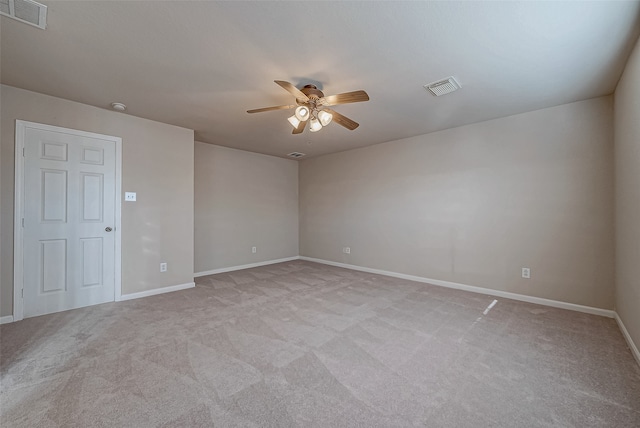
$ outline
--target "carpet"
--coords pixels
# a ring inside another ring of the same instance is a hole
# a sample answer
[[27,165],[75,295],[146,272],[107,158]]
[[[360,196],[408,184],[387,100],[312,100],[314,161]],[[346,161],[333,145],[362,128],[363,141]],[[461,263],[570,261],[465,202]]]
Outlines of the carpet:
[[640,427],[640,372],[614,320],[591,315],[302,261],[290,262],[197,278],[196,288],[124,302],[111,303],[33,318],[0,326],[0,421],[3,427],[493,427]]

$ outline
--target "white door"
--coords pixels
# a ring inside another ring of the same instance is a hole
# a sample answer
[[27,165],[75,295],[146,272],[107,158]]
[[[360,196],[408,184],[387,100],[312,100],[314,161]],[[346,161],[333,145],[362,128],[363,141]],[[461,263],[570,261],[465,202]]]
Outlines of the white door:
[[77,134],[63,130],[55,131],[27,127],[24,136],[24,203],[23,256],[23,290],[24,317],[36,316],[101,303],[114,301],[115,285],[115,252],[116,142]]

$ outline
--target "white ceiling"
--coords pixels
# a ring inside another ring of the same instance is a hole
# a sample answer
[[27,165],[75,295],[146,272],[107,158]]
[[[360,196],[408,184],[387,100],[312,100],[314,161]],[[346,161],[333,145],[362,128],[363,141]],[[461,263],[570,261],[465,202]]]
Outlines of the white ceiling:
[[[214,2],[40,1],[48,6],[48,27],[45,31],[1,17],[1,81],[5,84],[106,108],[114,101],[126,103],[129,114],[194,129],[198,141],[280,156],[297,150],[311,156],[384,142],[612,93],[640,29],[640,3],[636,1],[554,2]],[[286,110],[247,115],[247,109],[292,103],[294,98],[272,81],[285,79],[299,86],[313,82],[328,95],[360,89],[368,91],[370,102],[335,106],[335,110],[360,123],[361,127],[352,132],[334,123],[317,133],[292,134]],[[453,75],[462,85],[461,91],[434,98],[421,85]]]

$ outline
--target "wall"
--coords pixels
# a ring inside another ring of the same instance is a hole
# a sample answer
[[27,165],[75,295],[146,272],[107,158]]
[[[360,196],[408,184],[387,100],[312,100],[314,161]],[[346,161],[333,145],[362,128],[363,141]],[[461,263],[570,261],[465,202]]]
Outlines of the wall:
[[632,52],[615,92],[615,112],[614,116],[616,188],[616,311],[624,324],[636,346],[640,346],[640,40]]
[[[123,141],[122,191],[137,191],[137,203],[122,203],[122,293],[127,294],[167,286],[193,282],[193,131],[82,104],[2,85],[0,95],[1,133],[0,137],[1,161],[1,240],[0,316],[12,315],[13,291],[13,225],[15,120],[18,119],[121,137]],[[168,263],[169,272],[162,274],[158,271],[161,260]]]
[[[611,97],[602,97],[401,140],[302,161],[300,165],[300,254],[304,256],[522,294],[612,310],[614,304],[613,131]],[[531,267],[531,280],[521,279],[521,267]],[[341,253],[344,246],[351,247],[351,254]]]
[[[298,256],[298,165],[296,161],[195,142],[195,273],[265,261]],[[257,246],[257,253],[253,254],[250,249]]]

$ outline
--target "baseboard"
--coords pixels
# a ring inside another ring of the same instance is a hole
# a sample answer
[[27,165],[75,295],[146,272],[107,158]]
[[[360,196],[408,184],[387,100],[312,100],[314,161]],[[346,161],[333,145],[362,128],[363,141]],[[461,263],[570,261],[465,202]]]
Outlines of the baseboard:
[[11,323],[15,320],[14,319],[13,315],[8,315],[10,316],[6,316],[0,317],[0,325],[3,324]]
[[271,260],[260,262],[242,265],[217,269],[206,271],[194,273],[194,278],[199,277],[216,274],[234,271],[252,268],[273,264],[297,260],[301,257],[295,256],[286,258]]
[[299,259],[313,262],[365,272],[377,274],[419,282],[455,289],[505,298],[547,306],[587,313],[612,318],[614,318],[615,311],[586,306],[531,296],[491,289],[458,283],[404,274],[388,271],[364,267],[308,257],[302,256]]
[[189,283],[182,284],[153,289],[135,293],[126,294],[120,296],[119,301],[123,301],[141,298],[171,292],[182,290],[195,287],[194,281]]
[[640,366],[640,352],[638,348],[634,342],[625,326],[621,319],[617,313],[615,313],[615,318],[624,337],[636,361]]

